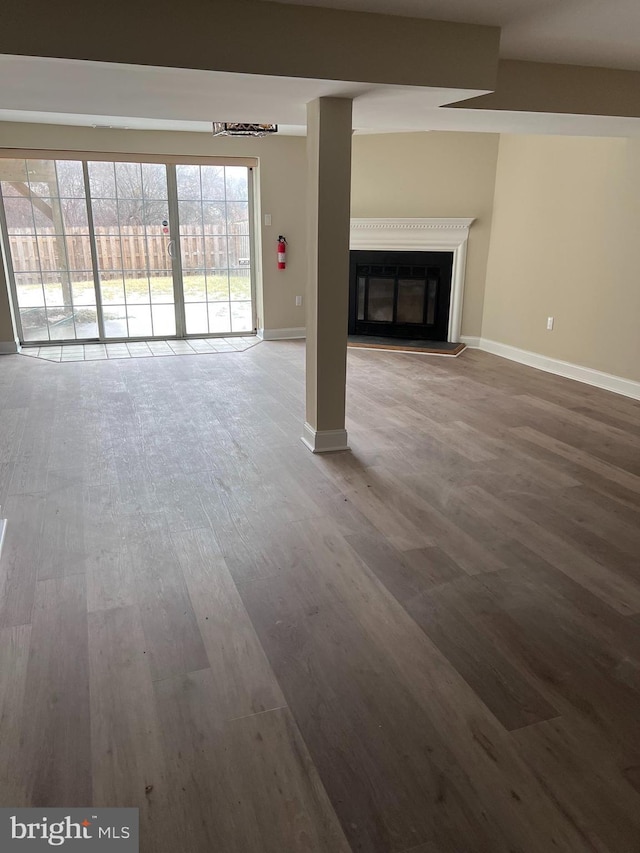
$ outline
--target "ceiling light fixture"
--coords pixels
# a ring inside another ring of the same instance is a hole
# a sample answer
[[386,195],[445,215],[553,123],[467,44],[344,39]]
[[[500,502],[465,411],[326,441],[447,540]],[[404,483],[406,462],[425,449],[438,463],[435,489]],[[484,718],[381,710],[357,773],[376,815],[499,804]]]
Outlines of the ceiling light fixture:
[[274,124],[240,123],[234,122],[213,122],[213,136],[261,137],[278,132],[278,125]]

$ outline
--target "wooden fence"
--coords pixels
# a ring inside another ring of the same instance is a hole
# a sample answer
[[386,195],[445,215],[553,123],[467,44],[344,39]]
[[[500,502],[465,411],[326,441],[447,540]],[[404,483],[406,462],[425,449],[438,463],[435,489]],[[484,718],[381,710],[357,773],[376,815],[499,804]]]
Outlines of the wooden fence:
[[[31,272],[55,273],[62,270],[91,271],[92,265],[89,235],[80,228],[67,228],[66,238],[53,233],[53,229],[39,229],[37,236],[32,229],[15,229],[9,238],[13,266],[16,273]],[[118,234],[108,227],[96,227],[95,232],[98,266],[101,271],[116,270],[139,271],[146,276],[146,270],[170,270],[171,261],[168,251],[169,235],[158,233],[159,229],[147,230],[142,226],[125,226]],[[205,225],[203,234],[193,234],[193,228],[181,225],[180,234],[183,269],[223,269],[248,265],[251,256],[247,222],[232,224],[233,234],[224,233],[219,225]],[[80,281],[77,275],[71,277]]]

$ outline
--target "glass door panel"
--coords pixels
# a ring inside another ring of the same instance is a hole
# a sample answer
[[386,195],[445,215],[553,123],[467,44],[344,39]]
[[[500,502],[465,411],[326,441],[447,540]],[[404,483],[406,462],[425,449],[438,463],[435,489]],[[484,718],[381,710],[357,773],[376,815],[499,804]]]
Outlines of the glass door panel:
[[106,338],[171,336],[176,334],[175,303],[169,246],[168,217],[168,196],[166,166],[158,164],[89,162],[88,166],[98,268]]
[[400,279],[398,283],[397,312],[397,323],[403,323],[420,324],[424,323],[424,300],[425,282],[418,280],[404,280]]
[[2,159],[0,163],[0,184],[6,224],[6,238],[15,279],[15,292],[23,341],[37,341],[95,338],[99,336],[95,291],[92,268],[88,220],[81,161]]
[[394,280],[382,278],[369,278],[369,293],[366,319],[369,321],[382,322],[392,322],[394,311]]
[[355,250],[350,257],[349,334],[362,335],[379,335],[437,341],[447,340],[452,267],[452,252],[390,252]]
[[253,331],[249,188],[249,169],[241,166],[177,165],[176,173],[186,328],[187,334],[249,332]]

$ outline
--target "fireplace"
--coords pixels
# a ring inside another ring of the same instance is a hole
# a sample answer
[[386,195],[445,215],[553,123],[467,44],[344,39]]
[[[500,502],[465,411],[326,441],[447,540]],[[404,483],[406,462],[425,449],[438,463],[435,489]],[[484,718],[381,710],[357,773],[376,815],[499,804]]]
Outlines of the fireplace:
[[460,342],[467,242],[473,218],[398,218],[351,219],[350,249],[351,253],[350,308],[349,331],[354,338],[361,335],[455,342]]
[[447,341],[449,320],[453,256],[451,252],[402,252],[358,250],[350,252],[349,335],[368,335],[418,340]]

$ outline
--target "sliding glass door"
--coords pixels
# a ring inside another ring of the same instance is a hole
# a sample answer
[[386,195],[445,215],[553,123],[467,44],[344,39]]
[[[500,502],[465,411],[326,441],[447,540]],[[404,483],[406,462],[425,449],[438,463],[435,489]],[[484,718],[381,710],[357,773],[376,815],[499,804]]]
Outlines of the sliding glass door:
[[176,336],[175,295],[169,244],[167,170],[163,164],[89,161],[88,166],[90,198],[105,338]]
[[82,163],[78,161],[28,160],[0,160],[0,184],[4,212],[3,219],[5,243],[13,277],[13,290],[24,341],[77,340],[93,339],[99,336],[95,282],[92,267],[89,226]]
[[186,329],[189,334],[240,332],[252,328],[250,212],[248,172],[247,167],[202,165],[177,165],[176,170],[182,275],[184,287]]
[[22,342],[42,343],[69,340],[97,340],[247,333],[254,331],[250,181],[251,170],[245,165],[176,165],[160,163],[65,160],[0,160],[0,221]]

